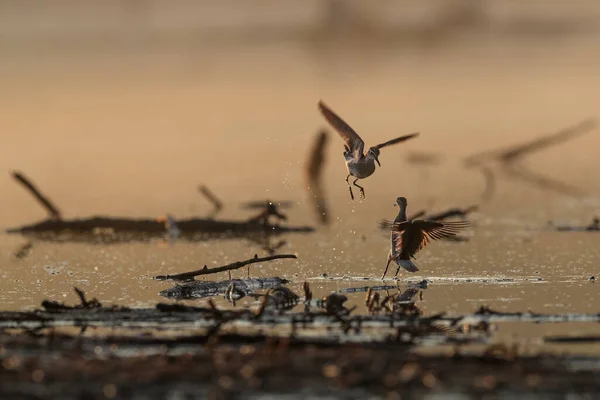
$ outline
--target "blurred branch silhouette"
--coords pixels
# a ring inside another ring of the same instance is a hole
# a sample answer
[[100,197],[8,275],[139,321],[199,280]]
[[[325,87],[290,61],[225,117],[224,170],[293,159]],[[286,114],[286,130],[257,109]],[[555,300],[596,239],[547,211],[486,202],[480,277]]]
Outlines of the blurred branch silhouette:
[[208,200],[208,201],[212,203],[214,207],[213,211],[209,214],[209,218],[215,218],[219,212],[220,212],[223,207],[223,204],[216,196],[208,187],[204,185],[200,185],[198,188],[199,192],[205,196]]
[[317,134],[312,145],[306,165],[306,171],[305,175],[309,193],[309,197],[315,211],[321,223],[327,225],[330,221],[329,214],[329,210],[322,185],[322,174],[326,160],[325,153],[329,139],[327,130],[320,130]]
[[597,121],[593,119],[588,119],[576,125],[564,129],[552,134],[542,136],[525,143],[498,149],[477,153],[468,157],[463,160],[465,168],[478,168],[485,177],[485,187],[482,197],[482,201],[489,201],[493,195],[496,185],[496,179],[491,165],[499,164],[500,170],[509,176],[534,185],[543,190],[549,190],[564,194],[576,196],[583,193],[580,189],[573,186],[533,172],[519,162],[532,153],[538,152],[551,146],[555,146],[570,140],[595,128]]
[[29,179],[19,172],[15,171],[12,173],[12,177],[19,183],[27,189],[34,197],[47,211],[51,219],[56,220],[61,220],[62,218],[61,212],[59,210],[47,197],[42,194],[39,190]]

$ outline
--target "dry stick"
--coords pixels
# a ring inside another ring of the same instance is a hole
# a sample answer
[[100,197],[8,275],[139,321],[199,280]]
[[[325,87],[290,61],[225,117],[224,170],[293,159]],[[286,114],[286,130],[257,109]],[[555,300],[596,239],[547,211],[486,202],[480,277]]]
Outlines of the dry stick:
[[199,270],[173,275],[160,275],[153,278],[156,280],[172,280],[183,281],[190,280],[196,276],[202,275],[206,275],[220,272],[236,270],[250,264],[269,261],[276,259],[296,259],[298,256],[291,254],[285,254],[281,255],[276,255],[260,258],[256,254],[254,258],[248,260],[235,262],[224,266],[209,269],[206,265],[201,269]]
[[61,213],[52,202],[39,191],[34,184],[29,181],[24,175],[16,171],[12,171],[12,175],[14,179],[25,187],[28,191],[32,193],[35,197],[49,213],[51,218],[57,220],[61,220],[62,218]]
[[205,196],[213,205],[214,206],[214,210],[212,214],[214,216],[216,216],[223,207],[223,204],[216,196],[208,187],[204,185],[200,185],[198,188],[199,192]]
[[74,287],[74,290],[79,298],[82,306],[85,308],[88,306],[88,303],[84,292],[76,287]]

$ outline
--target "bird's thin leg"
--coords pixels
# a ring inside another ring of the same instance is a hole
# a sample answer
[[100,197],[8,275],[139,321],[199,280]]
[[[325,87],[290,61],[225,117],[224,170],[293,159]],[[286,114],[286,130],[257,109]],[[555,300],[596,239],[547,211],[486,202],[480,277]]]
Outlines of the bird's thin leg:
[[364,188],[356,183],[359,178],[358,178],[354,180],[353,185],[359,188],[360,190],[360,195],[361,199],[365,199],[365,193]]
[[390,256],[388,256],[388,259],[385,270],[381,278],[383,280],[388,270],[390,262],[392,261],[392,257]]
[[346,182],[347,182],[350,194],[352,200],[354,200],[354,197],[352,189],[350,184],[349,179],[351,175],[350,173],[346,178]]

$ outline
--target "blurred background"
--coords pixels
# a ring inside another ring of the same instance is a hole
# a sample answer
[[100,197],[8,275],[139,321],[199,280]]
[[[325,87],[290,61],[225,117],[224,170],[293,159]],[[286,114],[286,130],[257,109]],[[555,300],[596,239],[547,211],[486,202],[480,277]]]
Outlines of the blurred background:
[[[57,202],[66,217],[99,213],[144,216],[170,212],[178,216],[197,213],[206,205],[195,190],[203,182],[226,201],[265,197],[303,199],[303,164],[316,129],[327,126],[315,107],[322,98],[364,137],[368,146],[414,130],[422,133],[417,140],[383,151],[382,169],[365,183],[373,207],[388,205],[400,194],[430,202],[442,198],[449,203],[477,201],[484,185],[480,174],[463,169],[461,158],[480,151],[525,141],[600,115],[600,3],[587,0],[560,1],[516,0],[338,1],[234,0],[212,1],[184,0],[54,0],[0,0],[0,171],[7,172],[0,183],[4,206],[0,218],[6,226],[43,216],[43,211],[7,175],[12,168],[25,172]],[[597,132],[532,157],[533,168],[598,194]],[[332,135],[326,174],[327,195],[334,200],[347,200],[342,142]],[[547,193],[508,183],[499,194],[520,204],[526,198],[539,209],[539,200],[552,205]],[[405,161],[409,152],[437,153],[444,162],[429,171],[426,184],[419,169]],[[395,182],[397,189],[391,191],[388,182]]]

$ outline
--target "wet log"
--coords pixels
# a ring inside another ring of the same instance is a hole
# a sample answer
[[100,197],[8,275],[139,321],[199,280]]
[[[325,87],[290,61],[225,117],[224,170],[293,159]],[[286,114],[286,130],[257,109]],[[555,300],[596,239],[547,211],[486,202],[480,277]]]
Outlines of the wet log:
[[236,287],[234,288],[247,294],[251,293],[257,290],[275,288],[285,285],[289,281],[276,277],[269,278],[241,279],[234,279],[222,281],[194,281],[161,291],[160,296],[179,300],[184,299],[203,298],[218,295],[224,295],[231,286]]
[[[66,220],[46,220],[36,223],[7,229],[5,233],[14,234],[19,234],[41,240],[63,242],[100,242],[105,243],[127,241],[141,241],[164,237],[168,233],[164,223],[155,219],[138,219],[97,216],[89,218]],[[180,233],[179,239],[194,241],[201,241],[213,238],[236,238],[257,235],[278,235],[288,233],[308,233],[313,232],[314,228],[307,226],[284,226],[276,224],[265,224],[261,221],[233,221],[195,218],[189,219],[177,220],[176,225]]]

